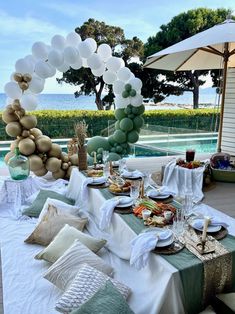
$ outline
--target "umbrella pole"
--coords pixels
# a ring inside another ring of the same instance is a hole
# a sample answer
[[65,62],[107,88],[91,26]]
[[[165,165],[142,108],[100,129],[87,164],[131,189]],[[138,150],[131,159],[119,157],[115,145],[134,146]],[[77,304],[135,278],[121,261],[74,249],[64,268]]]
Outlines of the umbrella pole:
[[220,118],[219,129],[218,138],[217,151],[220,152],[221,152],[222,133],[223,124],[224,108],[225,99],[226,89],[227,73],[227,69],[229,54],[228,47],[228,43],[225,43],[224,48],[224,58],[223,77],[223,81],[222,94],[221,103]]

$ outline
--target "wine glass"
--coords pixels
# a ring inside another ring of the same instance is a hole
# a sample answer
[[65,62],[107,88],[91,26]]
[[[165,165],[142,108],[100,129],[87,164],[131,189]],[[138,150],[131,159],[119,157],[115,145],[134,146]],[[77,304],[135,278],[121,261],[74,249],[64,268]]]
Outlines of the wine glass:
[[105,164],[108,160],[109,155],[109,151],[105,151],[105,149],[102,153],[103,164]]
[[122,158],[123,159],[119,160],[119,170],[118,168],[120,175],[126,168],[126,159]]
[[130,188],[130,196],[133,200],[135,206],[135,204],[139,196],[139,185],[136,184],[132,184]]
[[103,174],[107,181],[108,177],[109,179],[110,173],[110,166],[108,162],[106,162],[105,164],[104,162],[103,173]]

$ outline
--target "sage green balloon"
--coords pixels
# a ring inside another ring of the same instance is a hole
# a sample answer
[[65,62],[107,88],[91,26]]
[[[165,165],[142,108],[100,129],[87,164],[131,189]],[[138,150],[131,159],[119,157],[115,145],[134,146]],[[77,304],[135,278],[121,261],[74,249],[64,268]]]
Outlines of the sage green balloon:
[[112,152],[116,152],[116,148],[114,147],[112,147],[110,151]]
[[132,105],[129,104],[124,110],[127,115],[131,114],[132,112]]
[[117,160],[121,159],[121,156],[118,154],[114,152],[110,152],[112,153],[109,153],[108,161],[117,161]]
[[125,132],[127,132],[133,129],[133,121],[129,118],[123,118],[120,122],[120,129],[124,131]]
[[122,153],[123,149],[119,144],[116,148],[116,152],[118,153]]
[[125,132],[124,132],[120,130],[116,130],[114,134],[114,140],[118,143],[122,143],[126,141],[126,136]]
[[128,91],[124,90],[122,93],[122,97],[125,98],[129,97],[130,96]]
[[143,104],[135,108],[138,108],[138,114],[140,115],[144,113],[145,111],[145,106]]
[[102,154],[104,149],[101,147],[102,148],[98,148],[97,151],[98,154]]
[[114,114],[116,119],[119,120],[123,119],[125,116],[126,118],[126,116],[125,112],[123,108],[119,108],[115,110]]
[[138,141],[139,137],[139,135],[137,131],[133,130],[131,131],[127,134],[127,139],[129,143],[134,143]]
[[125,85],[125,89],[128,93],[129,92],[132,90],[132,85],[128,83],[126,84]]
[[140,114],[139,111],[140,111],[139,108],[141,107],[133,107],[132,110],[132,114],[139,115]]
[[133,120],[135,130],[136,129],[141,128],[142,127],[144,123],[144,119],[140,116],[136,116]]
[[97,154],[97,160],[100,161],[102,160],[102,154]]
[[135,115],[132,113],[128,115],[128,118],[133,119],[135,118]]
[[113,146],[115,142],[113,135],[112,135],[108,137],[108,141],[111,146]]
[[120,129],[120,121],[119,120],[115,122],[115,128],[116,130]]
[[136,90],[132,89],[129,94],[131,97],[135,97],[137,93],[136,94]]
[[100,148],[104,148],[102,149],[109,151],[110,149],[110,145],[107,139],[103,137],[99,136],[95,136],[90,139],[87,144],[87,150],[88,154],[89,154],[94,151],[97,151],[99,147]]

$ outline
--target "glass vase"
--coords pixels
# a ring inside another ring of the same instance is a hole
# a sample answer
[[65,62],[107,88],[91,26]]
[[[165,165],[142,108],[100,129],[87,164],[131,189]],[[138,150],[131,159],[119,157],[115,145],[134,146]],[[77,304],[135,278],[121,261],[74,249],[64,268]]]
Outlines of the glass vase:
[[9,159],[8,163],[8,167],[10,174],[11,178],[14,180],[24,180],[27,178],[28,178],[30,171],[29,159],[25,156],[21,155],[19,151],[19,150],[18,146],[14,151],[15,155]]

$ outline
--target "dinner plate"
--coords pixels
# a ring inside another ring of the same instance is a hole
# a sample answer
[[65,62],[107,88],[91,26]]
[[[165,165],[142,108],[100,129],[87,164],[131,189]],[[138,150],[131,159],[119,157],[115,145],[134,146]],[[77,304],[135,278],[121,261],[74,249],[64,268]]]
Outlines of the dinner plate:
[[151,190],[147,192],[147,196],[148,196],[155,199],[166,199],[170,197],[172,195],[168,194],[161,194],[161,192],[159,192],[156,190]]
[[[220,231],[222,227],[221,225],[218,226],[208,225],[207,232],[210,233],[214,233]],[[195,226],[194,227],[194,222],[191,222],[191,226],[195,229],[202,232],[203,230],[203,228],[199,228]]]
[[165,240],[159,240],[157,243],[156,247],[165,247],[170,245],[174,242],[174,238],[172,235],[171,237]]
[[117,207],[122,208],[128,207],[133,205],[133,199],[131,197],[125,196],[116,197],[119,199],[119,205],[118,203]]
[[94,181],[88,184],[93,185],[100,185],[105,183],[106,182],[106,178],[104,176],[103,178],[99,177],[100,178],[95,179],[97,178],[94,178]]

